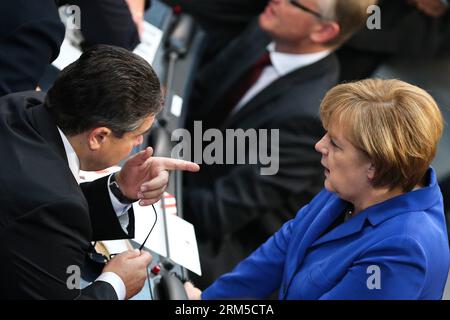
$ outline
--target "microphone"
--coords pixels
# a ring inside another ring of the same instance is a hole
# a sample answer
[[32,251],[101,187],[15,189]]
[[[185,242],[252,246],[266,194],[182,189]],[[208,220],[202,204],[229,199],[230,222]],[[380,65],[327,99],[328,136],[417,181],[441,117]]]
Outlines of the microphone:
[[170,34],[167,39],[166,46],[169,56],[174,53],[179,57],[183,56],[188,52],[195,30],[195,22],[193,18],[189,15],[185,14],[180,14],[175,21],[172,26],[172,30]]
[[175,70],[175,66],[178,59],[183,57],[188,52],[195,32],[196,27],[194,19],[190,16],[184,13],[177,15],[172,27],[171,31],[165,42],[166,54],[169,60],[168,64],[166,82],[166,98],[165,96],[166,106],[161,113],[160,120],[162,124],[166,123],[169,119],[169,110],[172,104],[173,88],[173,82]]

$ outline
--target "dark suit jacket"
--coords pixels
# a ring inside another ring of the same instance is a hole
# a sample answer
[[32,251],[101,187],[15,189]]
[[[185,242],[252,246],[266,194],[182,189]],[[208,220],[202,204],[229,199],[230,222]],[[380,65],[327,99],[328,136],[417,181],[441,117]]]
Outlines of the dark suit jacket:
[[0,1],[0,96],[15,92],[27,90],[34,90],[43,75],[46,68],[58,55],[60,46],[64,38],[65,30],[64,26],[61,22],[58,13],[54,0],[42,0],[38,1],[22,0],[14,1]]
[[205,30],[207,32],[214,32],[218,31],[229,32],[239,32],[257,15],[262,12],[268,1],[269,0],[249,0],[245,1],[239,0],[163,0],[161,1],[171,6],[180,5],[183,11],[192,15]]
[[[308,202],[322,187],[322,168],[320,164],[320,155],[315,151],[314,146],[324,133],[319,117],[319,105],[326,92],[336,83],[338,74],[338,63],[333,54],[316,63],[294,71],[275,81],[251,100],[239,111],[223,123],[222,129],[279,129],[279,173],[272,176],[261,176],[259,165],[203,165],[201,171],[195,175],[186,175],[186,187],[184,195],[184,217],[194,223],[199,238],[200,254],[204,275],[202,279],[194,280],[197,285],[205,285],[219,275],[227,271],[275,232],[284,222],[293,217],[298,208]],[[194,120],[204,120],[204,130],[219,117],[223,117],[217,107],[227,94],[234,81],[254,63],[271,40],[254,24],[237,39],[213,62],[200,72],[190,107],[189,124]]]
[[133,235],[134,222],[130,221],[129,235],[124,233],[111,204],[105,178],[78,186],[69,168],[62,141],[52,118],[43,106],[42,100],[43,96],[34,92],[24,92],[6,96],[0,99],[0,191],[0,299],[118,299],[110,283],[98,282],[81,291],[68,289],[66,282],[71,274],[67,274],[68,267],[72,265],[83,267],[87,250],[91,240],[127,238]]
[[[138,45],[140,41],[137,29],[133,21],[132,16],[125,0],[59,0],[57,4],[61,5],[65,4],[76,5],[80,7],[81,15],[81,29],[85,42],[82,46],[87,47],[98,44],[105,44],[119,46],[132,51]],[[147,10],[151,1],[147,0],[145,6]]]
[[233,39],[239,35],[255,17],[262,12],[266,5],[268,0],[170,0],[161,0],[167,4],[173,6],[177,5],[181,6],[183,11],[193,16],[203,30],[205,31],[206,35],[204,42],[204,50],[202,58],[202,63],[208,62]]
[[428,16],[420,11],[414,6],[408,4],[406,0],[381,0],[379,4],[381,11],[381,30],[370,30],[365,27],[359,32],[353,36],[345,46],[367,52],[385,53],[399,57],[422,58],[429,58],[434,56],[445,44],[444,37],[448,37],[449,33],[450,14],[448,13],[440,18],[433,18]]

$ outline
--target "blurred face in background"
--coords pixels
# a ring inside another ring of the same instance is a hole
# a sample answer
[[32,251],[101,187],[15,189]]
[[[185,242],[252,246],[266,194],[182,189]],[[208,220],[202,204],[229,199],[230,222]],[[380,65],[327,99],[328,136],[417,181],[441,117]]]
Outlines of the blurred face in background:
[[[322,20],[313,14],[302,9],[290,3],[289,0],[271,0],[266,7],[265,11],[259,16],[259,23],[261,28],[269,34],[277,44],[279,43],[284,45],[288,44],[296,46],[301,43],[312,43],[311,35],[322,27]],[[297,3],[311,10],[320,14],[321,10],[319,6],[319,0],[296,0]]]

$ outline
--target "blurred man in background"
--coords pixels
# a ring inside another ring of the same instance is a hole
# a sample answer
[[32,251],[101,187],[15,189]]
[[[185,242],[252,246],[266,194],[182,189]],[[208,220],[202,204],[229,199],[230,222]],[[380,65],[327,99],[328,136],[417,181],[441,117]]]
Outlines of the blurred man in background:
[[[228,129],[279,129],[279,145],[272,151],[268,142],[268,154],[279,152],[279,171],[274,175],[260,175],[261,164],[204,165],[200,176],[186,176],[186,188],[183,201],[185,218],[194,223],[199,237],[200,255],[204,273],[202,279],[195,279],[195,284],[201,287],[208,285],[210,281],[230,269],[270,236],[321,188],[322,174],[319,157],[314,150],[315,143],[324,133],[318,117],[320,101],[327,90],[337,83],[339,72],[338,61],[332,52],[364,25],[367,19],[367,7],[377,1],[343,0],[306,0],[302,1],[274,0],[269,2],[265,10],[254,23],[199,72],[190,106],[187,126],[193,131],[194,120],[202,121],[203,130],[210,128],[218,128],[224,132]],[[247,148],[244,158],[257,157],[257,149]],[[237,152],[226,148],[225,153]]]

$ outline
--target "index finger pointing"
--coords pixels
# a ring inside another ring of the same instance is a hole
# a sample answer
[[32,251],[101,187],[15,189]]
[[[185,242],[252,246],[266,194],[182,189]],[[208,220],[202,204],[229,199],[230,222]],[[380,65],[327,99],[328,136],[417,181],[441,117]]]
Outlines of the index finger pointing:
[[168,158],[160,157],[154,157],[153,156],[152,161],[154,165],[158,166],[159,169],[164,170],[176,170],[185,171],[196,172],[200,170],[200,168],[198,164],[188,161],[177,159]]

